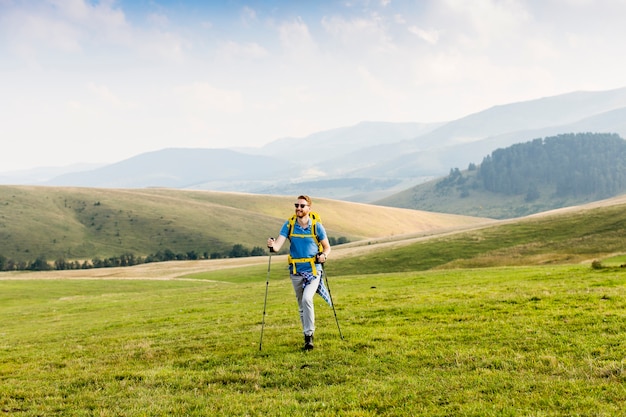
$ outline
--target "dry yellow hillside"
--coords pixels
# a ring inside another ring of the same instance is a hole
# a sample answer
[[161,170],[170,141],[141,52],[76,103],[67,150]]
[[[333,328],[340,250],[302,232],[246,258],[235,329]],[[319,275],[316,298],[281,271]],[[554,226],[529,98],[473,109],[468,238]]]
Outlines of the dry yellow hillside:
[[[111,189],[64,187],[0,186],[0,254],[9,259],[32,261],[40,255],[49,260],[104,258],[128,253],[144,256],[168,249],[178,254],[193,251],[199,254],[226,253],[237,243],[249,248],[263,247],[268,236],[276,236],[283,222],[294,213],[293,205],[297,196],[289,197],[220,192],[168,189]],[[330,236],[337,238],[344,237],[351,241],[397,237],[403,235],[429,234],[489,223],[493,220],[446,214],[442,214],[317,198],[313,197],[313,209],[319,213]]]
[[[363,239],[432,232],[489,223],[494,221],[490,219],[388,207],[312,197],[313,203],[312,210],[318,212],[326,228],[335,232],[335,234],[359,237]],[[293,204],[298,196],[274,196],[240,193],[204,191],[178,191],[174,191],[187,198],[196,198],[222,205],[282,219],[290,217],[294,212]],[[173,190],[146,190],[151,193],[169,193]]]

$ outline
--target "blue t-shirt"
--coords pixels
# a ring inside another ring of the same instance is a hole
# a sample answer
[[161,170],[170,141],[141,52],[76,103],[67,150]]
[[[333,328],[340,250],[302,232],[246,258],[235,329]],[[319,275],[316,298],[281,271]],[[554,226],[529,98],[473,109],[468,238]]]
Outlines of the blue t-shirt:
[[[311,258],[315,257],[319,250],[317,243],[313,237],[306,237],[302,238],[293,236],[290,242],[290,254],[293,259]],[[310,218],[307,228],[302,228],[295,220],[293,234],[300,234],[311,235],[312,221]],[[321,222],[316,222],[316,228],[317,236],[321,242],[323,240],[327,237],[326,232]],[[298,272],[312,272],[311,264],[307,262],[296,263],[296,268]],[[289,221],[287,220],[283,225],[279,234],[289,239],[288,233],[289,229]]]

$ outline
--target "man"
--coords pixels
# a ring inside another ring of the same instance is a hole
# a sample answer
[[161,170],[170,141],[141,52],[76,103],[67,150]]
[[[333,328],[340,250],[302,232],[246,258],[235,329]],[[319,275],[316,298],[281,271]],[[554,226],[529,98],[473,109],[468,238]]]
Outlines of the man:
[[309,350],[314,348],[313,339],[315,328],[315,316],[313,298],[320,284],[322,272],[322,265],[327,259],[331,249],[325,230],[321,222],[317,222],[315,215],[311,213],[312,202],[309,196],[300,195],[295,204],[295,220],[291,226],[289,219],[284,223],[277,239],[269,238],[267,244],[271,251],[278,252],[286,240],[290,239],[290,253],[289,258],[291,279],[295,292],[299,308],[299,312],[305,340],[304,349]]

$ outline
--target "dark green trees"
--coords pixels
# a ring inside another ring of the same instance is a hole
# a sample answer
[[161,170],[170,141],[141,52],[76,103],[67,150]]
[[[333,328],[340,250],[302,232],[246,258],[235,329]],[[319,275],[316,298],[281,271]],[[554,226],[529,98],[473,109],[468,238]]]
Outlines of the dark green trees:
[[557,197],[592,195],[599,198],[609,197],[626,190],[626,142],[615,134],[598,134],[586,133],[561,135],[515,145],[505,149],[498,149],[484,159],[478,171],[478,178],[482,186],[488,191],[510,195],[526,194],[526,199],[530,201],[539,197],[537,184],[553,186]]

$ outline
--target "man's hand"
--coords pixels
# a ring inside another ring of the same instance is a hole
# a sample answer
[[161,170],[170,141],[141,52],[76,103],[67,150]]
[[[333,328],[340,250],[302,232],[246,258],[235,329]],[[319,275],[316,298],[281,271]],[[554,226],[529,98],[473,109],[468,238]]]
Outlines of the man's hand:
[[267,241],[267,247],[269,248],[270,252],[274,252],[274,248],[273,247],[275,240],[273,237],[269,237]]
[[316,256],[316,261],[319,263],[323,264],[327,259],[327,257],[325,253],[323,252],[319,252]]

